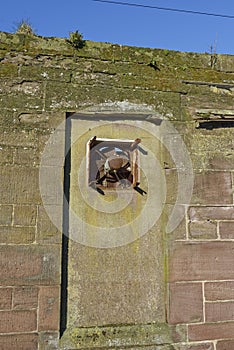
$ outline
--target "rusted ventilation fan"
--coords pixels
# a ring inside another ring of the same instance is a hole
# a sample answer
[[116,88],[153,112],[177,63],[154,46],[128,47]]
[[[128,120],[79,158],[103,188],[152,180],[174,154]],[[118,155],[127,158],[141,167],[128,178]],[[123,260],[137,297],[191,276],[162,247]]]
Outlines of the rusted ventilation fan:
[[138,146],[142,139],[130,140],[102,139],[95,137],[88,142],[88,158],[89,180],[89,185],[100,193],[104,194],[104,190],[119,188],[117,189],[126,189],[130,187],[137,188],[139,189],[139,155]]

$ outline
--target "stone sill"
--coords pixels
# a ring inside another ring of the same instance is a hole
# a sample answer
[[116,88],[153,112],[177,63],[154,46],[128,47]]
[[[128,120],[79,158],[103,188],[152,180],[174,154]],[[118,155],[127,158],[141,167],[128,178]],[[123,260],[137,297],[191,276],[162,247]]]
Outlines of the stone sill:
[[121,349],[130,347],[154,346],[171,345],[169,349],[173,350],[174,348],[171,344],[178,342],[182,342],[186,341],[186,332],[184,326],[170,326],[165,323],[155,324],[131,325],[119,325],[96,327],[69,328],[64,333],[60,341],[60,350],[96,349],[98,348],[103,349]]

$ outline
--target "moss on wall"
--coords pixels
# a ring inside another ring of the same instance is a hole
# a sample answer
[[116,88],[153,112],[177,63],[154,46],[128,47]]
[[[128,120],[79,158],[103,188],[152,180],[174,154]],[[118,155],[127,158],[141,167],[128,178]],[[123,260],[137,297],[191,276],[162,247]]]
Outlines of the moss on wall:
[[[234,207],[230,191],[229,175],[233,178],[233,129],[206,130],[197,128],[198,121],[223,120],[233,120],[234,112],[233,98],[234,90],[234,56],[224,55],[215,55],[215,59],[211,54],[185,53],[159,49],[140,48],[87,41],[82,49],[76,49],[65,39],[6,33],[0,32],[0,131],[1,197],[0,208],[6,217],[1,218],[4,227],[1,236],[5,251],[13,244],[32,246],[35,251],[53,250],[55,245],[61,245],[61,232],[54,228],[44,211],[38,186],[38,172],[42,155],[47,141],[58,125],[64,122],[66,113],[71,112],[89,113],[96,117],[96,113],[118,112],[122,115],[126,112],[135,114],[148,112],[150,116],[159,116],[171,121],[171,123],[180,134],[190,154],[198,186],[192,199],[192,205],[222,205],[222,199],[225,204]],[[182,320],[175,325],[120,325],[102,327],[78,328],[67,331],[63,340],[64,349],[73,349],[103,347],[121,348],[128,347],[170,350],[185,347],[190,339],[186,322]],[[166,204],[162,219],[164,229],[174,201],[176,197],[177,182],[176,165],[168,152],[164,151],[160,160],[164,167],[168,191]],[[189,230],[190,221],[187,215],[178,228],[169,235],[162,235],[165,240],[162,244],[165,254],[165,265],[163,271],[166,285],[170,277],[167,258],[168,241],[180,240],[186,243],[193,243],[192,234]],[[12,209],[16,205],[33,207],[32,225],[25,225],[24,234],[18,237]],[[59,331],[58,322],[51,331],[50,326],[49,311],[44,314],[38,313],[41,348],[46,348],[51,332],[54,343]],[[53,281],[53,271],[57,272],[61,268],[59,259],[50,266],[50,272],[44,286],[49,289],[50,284],[59,284],[58,280]],[[208,181],[215,174],[220,174],[220,192]],[[135,242],[128,249],[138,253],[140,245]],[[165,312],[169,312],[166,299],[164,305],[159,305]],[[6,286],[14,289],[14,281],[7,281]],[[35,275],[30,276],[30,282],[33,287]],[[48,159],[48,163],[56,163],[56,159]],[[83,248],[83,256],[87,259],[87,251]],[[114,253],[109,251],[110,256],[114,261]],[[11,269],[5,276],[11,276]],[[209,179],[204,179],[209,171]],[[175,135],[169,135],[173,141]],[[210,239],[208,234],[204,239]],[[19,262],[19,277],[21,272]],[[227,193],[225,199],[223,193]]]

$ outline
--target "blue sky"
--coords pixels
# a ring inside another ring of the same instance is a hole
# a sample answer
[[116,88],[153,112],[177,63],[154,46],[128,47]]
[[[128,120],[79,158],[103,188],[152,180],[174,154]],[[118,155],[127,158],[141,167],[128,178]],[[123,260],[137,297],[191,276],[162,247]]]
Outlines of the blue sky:
[[[38,35],[47,36],[68,37],[71,31],[79,30],[87,40],[107,42],[135,46],[198,52],[210,52],[212,46],[217,53],[234,54],[234,19],[180,13],[144,8],[140,8],[95,2],[91,0],[37,0],[8,0],[1,3],[0,20],[0,31],[14,32],[17,23],[24,19],[30,22]],[[120,0],[125,2],[162,7],[166,7],[221,14],[234,15],[234,0]]]

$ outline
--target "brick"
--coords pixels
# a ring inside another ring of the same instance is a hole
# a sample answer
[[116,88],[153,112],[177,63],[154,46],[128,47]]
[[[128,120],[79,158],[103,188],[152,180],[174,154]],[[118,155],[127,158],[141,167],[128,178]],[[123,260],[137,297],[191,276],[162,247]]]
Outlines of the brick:
[[217,237],[217,224],[216,222],[206,221],[195,221],[197,222],[193,222],[189,223],[189,233],[191,238],[198,239],[216,239]]
[[39,176],[38,169],[31,167],[22,167],[16,166],[12,167],[10,166],[6,166],[0,169],[0,181],[1,185],[0,190],[0,196],[2,204],[9,203],[18,203],[22,204],[39,203],[41,202],[39,187]]
[[170,302],[169,309],[169,323],[173,324],[198,322],[203,320],[203,307],[202,286],[200,283],[185,283],[181,284],[170,284],[170,294],[169,298]]
[[219,225],[219,229],[220,235],[222,239],[234,239],[234,221],[228,221],[224,222],[220,222]]
[[209,324],[189,325],[188,328],[188,337],[189,341],[204,341],[223,339],[232,339],[234,334],[234,322],[229,322],[225,323],[213,323]]
[[[220,153],[218,148],[216,152],[205,152],[207,151],[201,152],[203,151],[198,150],[198,153],[190,153],[190,156],[192,160],[193,165],[193,169],[198,172],[199,171],[208,171],[213,170],[224,171],[232,171],[233,167],[234,157],[234,153],[230,154],[228,151]],[[190,131],[191,133],[191,128]],[[205,158],[204,156],[205,153]]]
[[117,74],[107,74],[100,72],[94,72],[96,73],[88,72],[77,71],[73,73],[72,79],[72,83],[76,84],[80,84],[82,80],[82,82],[86,85],[93,84],[95,84],[95,80],[98,80],[105,84],[112,86],[116,86],[116,84],[120,84],[124,83],[124,80],[121,80],[121,75]]
[[38,304],[38,287],[30,286],[28,286],[24,287],[14,288],[13,299],[13,308],[16,309],[28,309],[37,308]]
[[36,224],[37,211],[37,207],[34,205],[15,205],[14,208],[14,224],[17,225],[27,226],[31,226]]
[[11,88],[12,90],[13,86],[17,84],[17,80],[13,80],[15,81],[13,82],[9,80],[4,80],[6,81],[1,81],[1,91],[0,89],[1,95],[2,95],[10,94],[11,92]]
[[59,347],[59,332],[40,332],[39,339],[39,350],[57,350]]
[[[65,130],[65,124],[60,124],[64,121],[65,117],[65,113],[56,111],[56,114],[52,113],[43,112],[39,111],[41,112],[21,113],[19,116],[20,123],[24,125],[33,127],[37,127],[41,129],[47,129],[47,133],[50,128],[51,128],[51,132],[52,131],[58,127],[63,127]],[[43,146],[44,148],[45,144],[46,143],[42,140],[45,140],[45,135],[43,134],[39,134],[38,137],[38,147],[40,151],[42,144],[42,142],[43,142]],[[47,134],[47,139],[51,136]]]
[[226,281],[224,282],[209,282],[205,283],[205,299],[209,301],[226,300],[234,300],[234,282],[232,281]]
[[5,64],[1,64],[0,77],[1,78],[17,78],[18,73],[18,69],[17,65],[10,63],[3,63]]
[[12,305],[12,288],[0,288],[0,310],[9,309],[11,309]]
[[219,62],[219,67],[221,71],[226,72],[234,72],[234,63],[233,56],[229,55],[222,55],[224,54],[220,55]]
[[[229,154],[233,151],[232,134],[231,136],[232,130],[228,134],[227,129],[222,131],[218,130],[208,131],[204,129],[197,129],[193,126],[190,130],[190,132],[185,134],[185,140],[189,148],[191,154],[197,153],[200,157],[206,158],[206,161],[209,162],[210,155],[212,154],[216,155]],[[228,110],[220,106],[220,108],[212,108],[210,105],[210,108],[199,106],[198,108],[198,101],[195,100],[198,96],[192,96],[193,102],[195,102],[194,109],[190,109],[188,112],[193,119],[201,118],[201,115],[205,113],[207,118],[207,114],[212,117],[211,111],[214,110],[220,114]],[[218,94],[210,94],[208,97],[209,99],[215,96],[218,96]],[[227,100],[225,101],[223,100],[224,103],[230,100],[231,96],[227,96]],[[194,117],[197,112],[199,116]],[[191,99],[191,94],[188,98]],[[206,89],[206,87],[203,88]]]
[[19,334],[5,335],[1,335],[0,340],[0,349],[3,350],[37,350],[38,348],[38,335],[36,334],[30,333],[28,334]]
[[67,70],[59,68],[52,67],[36,66],[22,66],[20,72],[20,76],[24,79],[34,80],[39,81],[52,80],[59,81],[70,82],[71,76],[71,72]]
[[210,169],[221,170],[233,170],[234,158],[234,154],[229,152],[225,154],[218,154],[210,155],[209,160],[209,165]]
[[40,331],[58,330],[59,328],[59,306],[60,292],[60,288],[55,286],[53,287],[41,287],[39,293],[39,320],[38,327]]
[[13,207],[12,205],[0,205],[0,225],[10,225],[12,221],[12,217]]
[[[226,110],[228,105],[231,106],[233,105],[232,96],[227,94],[219,93],[212,91],[209,86],[201,86],[197,87],[193,86],[190,86],[190,93],[185,95],[181,95],[181,101],[182,107],[189,109],[191,113],[192,108],[196,108],[199,106],[200,109],[204,109],[208,108],[221,110],[222,109]],[[215,131],[208,133],[205,129],[202,134],[202,129],[197,129],[203,137],[203,141],[201,135],[199,138],[199,148],[207,152],[215,152],[218,148],[228,152],[232,149],[231,146],[231,140],[226,136],[226,143],[221,134],[214,138]],[[198,137],[194,137],[193,141],[194,143],[192,151],[196,151],[198,147]],[[197,132],[194,130],[194,134]],[[229,146],[227,144],[229,140]],[[187,137],[191,137],[190,135]]]
[[1,145],[0,150],[0,164],[11,164],[13,161],[13,149],[9,147],[2,147]]
[[42,95],[42,90],[38,95],[37,97],[36,93],[34,96],[29,94],[24,91],[14,91],[14,93],[10,94],[5,93],[5,94],[0,96],[0,108],[6,109],[10,106],[14,106],[15,109],[19,110],[30,111],[34,111],[43,110],[43,99],[39,96]]
[[35,227],[25,227],[5,226],[0,226],[0,243],[4,243],[25,244],[33,243],[35,240]]
[[228,321],[234,321],[234,301],[232,302],[218,302],[206,303],[205,307],[206,313],[206,321],[209,322]]
[[14,152],[14,164],[15,164],[24,165],[22,164],[34,166],[36,165],[36,152],[34,148],[20,147],[22,148],[16,148]]
[[203,204],[233,204],[232,191],[232,182],[231,173],[215,171],[216,172],[209,171],[203,172],[195,175],[192,203]]
[[169,263],[169,268],[170,274],[169,278],[171,282],[180,281],[188,281],[207,280],[234,279],[234,274],[233,268],[234,260],[234,242],[205,242],[197,243],[199,242],[180,243],[178,242],[173,245],[170,252]]
[[[134,347],[130,346],[132,347],[122,348],[124,347],[119,348],[119,350],[126,350],[124,349],[131,350],[144,350],[142,349],[151,350],[172,350],[172,347],[169,345],[161,345],[157,346],[143,346],[145,347],[139,346]],[[176,348],[173,346],[173,350],[178,349],[176,350],[180,350],[182,349]],[[104,347],[106,348],[101,348],[104,350],[108,350],[108,347]],[[94,348],[95,350],[98,348]]]
[[233,340],[221,341],[218,342],[216,346],[216,350],[233,350],[234,348],[234,338]]
[[[181,344],[179,345],[178,350],[214,350],[214,345],[211,343],[203,343],[205,344],[191,345],[181,345]],[[177,348],[175,349],[177,350]]]
[[11,285],[26,285],[37,284],[41,285],[50,284],[56,284],[60,283],[60,249],[56,246],[22,245],[16,246],[12,245],[8,246],[2,245],[4,246],[0,246],[0,284],[8,286]]
[[187,339],[187,325],[175,325],[177,326],[172,326],[175,328],[171,328],[171,338],[174,343],[185,342]]
[[[120,98],[120,94],[119,87],[114,86],[110,86],[106,89],[105,85],[90,85],[81,87],[80,83],[78,84],[71,84],[49,81],[46,87],[46,96],[47,96],[45,109],[48,111],[55,110],[53,111],[62,110],[75,110],[88,101],[92,101],[92,105],[103,103],[109,99],[118,101]],[[145,91],[137,88],[133,99],[139,103],[146,100],[148,104],[150,104],[157,99],[159,113],[161,112],[160,108],[165,111],[171,110],[171,114],[176,118],[178,116],[179,108],[179,102],[180,100],[177,93],[169,92],[166,94],[160,91],[154,91],[153,96],[149,90]],[[123,89],[121,92],[121,99],[127,99],[128,93],[127,89]],[[162,99],[165,103],[162,109],[161,103]],[[161,86],[164,83],[159,81]]]
[[234,220],[234,207],[232,206],[228,206],[226,207],[222,206],[218,206],[214,207],[210,206],[212,207],[191,207],[189,210],[189,216],[190,220],[195,221],[195,220],[199,221],[208,220]]
[[[18,147],[35,147],[35,144],[37,144],[38,132],[34,129],[22,130],[18,128],[16,129],[9,129],[9,121],[8,123],[8,127],[6,131],[1,133],[0,134],[0,144],[5,146]],[[13,119],[13,116],[11,116],[11,119]],[[10,118],[9,115],[8,118]]]
[[21,81],[18,83],[14,84],[11,88],[11,92],[22,93],[26,94],[24,95],[35,96],[43,98],[43,84],[37,82],[27,81]]
[[0,314],[0,333],[7,333],[24,332],[28,332],[35,331],[37,328],[37,317],[36,310],[24,311],[26,310],[21,310],[19,311],[1,311]]

